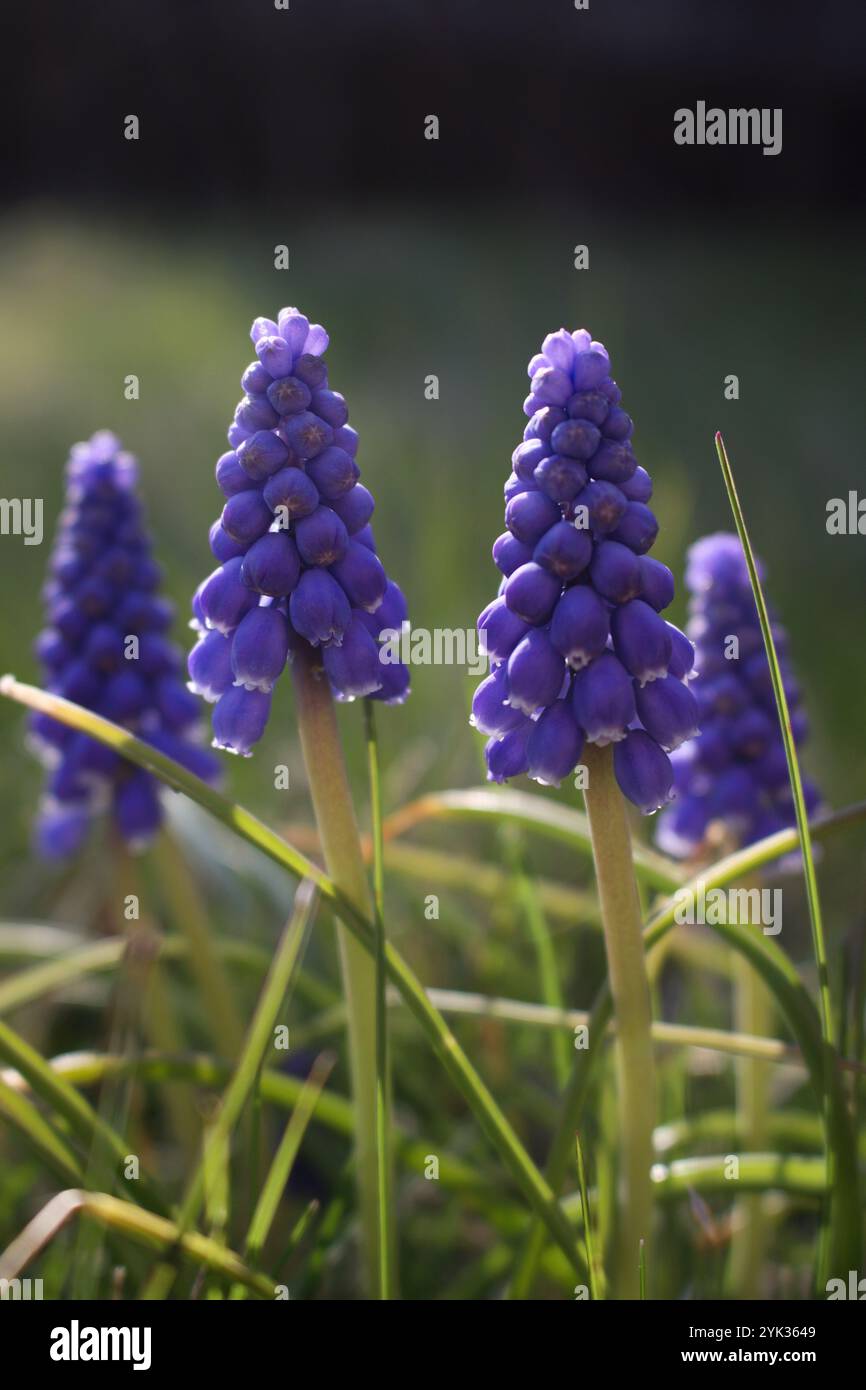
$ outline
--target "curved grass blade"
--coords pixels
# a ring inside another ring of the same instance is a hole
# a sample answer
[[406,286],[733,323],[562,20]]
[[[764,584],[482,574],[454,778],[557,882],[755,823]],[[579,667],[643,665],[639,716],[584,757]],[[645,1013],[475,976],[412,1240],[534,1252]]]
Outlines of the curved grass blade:
[[[789,958],[773,938],[754,934],[741,924],[720,925],[709,923],[711,930],[749,960],[773,996],[803,1055],[821,1114],[829,1113],[838,1149],[845,1159],[845,1191],[848,1199],[846,1228],[840,1230],[839,1268],[855,1268],[860,1242],[860,1214],[850,1195],[857,1190],[856,1160],[844,1090],[835,1065],[828,1076],[819,1019],[815,1006]],[[577,1054],[544,1172],[552,1191],[560,1193],[568,1170],[572,1135],[579,1126],[582,1111],[594,1077],[601,1049],[590,1047]],[[702,872],[681,888],[683,892],[697,893],[703,884],[705,891],[731,883],[761,863],[774,860],[797,845],[796,831],[782,831],[732,854]],[[534,1224],[520,1257],[512,1286],[512,1297],[526,1297],[532,1285],[543,1245],[543,1232]],[[643,930],[646,951],[659,943],[676,924],[677,903],[672,898],[659,909]],[[613,1014],[608,983],[603,984],[592,1007],[588,1025],[590,1038],[602,1036]],[[862,819],[866,807],[861,804],[818,822],[818,831],[827,833],[832,826]]]
[[[384,820],[384,836],[387,841],[404,834],[407,830],[428,819],[473,819],[514,822],[536,832],[578,847],[590,858],[592,853],[588,820],[585,814],[553,800],[509,788],[494,791],[482,788],[471,788],[432,793],[404,806]],[[632,848],[636,875],[649,886],[664,891],[672,891],[682,880],[682,873],[674,862],[637,842]]]
[[72,1151],[61,1137],[54,1131],[27,1096],[16,1090],[0,1077],[0,1115],[13,1125],[30,1143],[48,1165],[65,1181],[81,1181],[82,1168]]
[[[256,1084],[267,1049],[273,1043],[273,1030],[283,1006],[291,978],[307,936],[316,905],[316,891],[304,880],[297,889],[294,910],[278,944],[251,1021],[235,1068],[208,1133],[201,1163],[191,1179],[178,1216],[179,1226],[183,1231],[193,1226],[208,1195],[218,1189],[227,1162],[232,1133]],[[162,1265],[155,1271],[145,1290],[145,1298],[166,1298],[175,1272],[170,1265]]]
[[[113,748],[203,806],[219,820],[298,877],[309,879],[338,911],[341,921],[371,955],[375,951],[373,926],[336,887],[326,874],[244,808],[235,805],[177,764],[118,726],[71,702],[5,676],[0,681],[0,694],[43,712]],[[388,973],[488,1139],[528,1201],[572,1265],[579,1269],[582,1263],[574,1241],[574,1233],[552,1191],[441,1015],[431,1004],[422,985],[398,952],[387,942],[386,959]]]
[[0,1278],[14,1278],[53,1239],[72,1217],[79,1214],[145,1247],[175,1251],[184,1257],[206,1266],[216,1274],[228,1277],[245,1286],[262,1298],[274,1299],[275,1284],[265,1276],[252,1270],[231,1250],[199,1233],[182,1231],[176,1224],[130,1202],[99,1192],[90,1192],[73,1188],[56,1194],[0,1256]]
[[[25,1077],[33,1089],[58,1115],[62,1116],[81,1140],[100,1147],[110,1171],[117,1173],[122,1172],[125,1160],[130,1151],[129,1145],[63,1077],[57,1075],[37,1050],[28,1043],[5,1022],[0,1021],[0,1056]],[[139,1189],[155,1211],[166,1212],[167,1206],[147,1176],[142,1173],[138,1179]]]
[[[49,992],[94,974],[108,972],[119,965],[127,943],[121,938],[108,938],[96,944],[73,948],[52,964],[25,968],[0,983],[0,1015],[30,1004]],[[588,1011],[559,1008],[543,1004],[464,991],[432,987],[426,991],[430,1002],[443,1014],[492,1019],[555,1031],[571,1037],[576,1027],[586,1025],[590,1019]],[[694,1048],[796,1066],[805,1064],[799,1049],[779,1039],[708,1027],[654,1020],[651,1028],[654,1041],[661,1044]],[[249,966],[258,966],[263,975],[270,962],[266,954],[237,945],[237,957]],[[184,958],[190,950],[187,943],[177,938],[163,941],[162,958]],[[314,1031],[319,1036],[344,1026],[345,1013],[340,1005]],[[866,1075],[866,1063],[839,1057],[838,1067]],[[227,959],[235,959],[235,943],[229,940],[221,943]],[[390,1004],[402,1002],[396,991],[387,997]],[[313,1036],[313,1029],[302,1036]]]
[[[764,643],[785,751],[793,799],[812,932],[813,948],[817,970],[824,1068],[828,1074],[833,1072],[835,1064],[834,1025],[824,931],[811,836],[798,759],[784,684],[775,648],[769,615],[732,469],[721,433],[717,432],[715,438],[716,448],[737,530],[743,549]],[[828,1240],[824,1250],[819,1280],[824,1283],[828,1274],[841,1272],[842,1249],[850,1249],[851,1242],[846,1230],[852,1220],[859,1222],[859,1182],[856,1163],[840,1149],[843,1137],[830,1109],[826,1113],[830,1199]],[[825,1087],[825,1105],[831,1106],[831,1086]],[[853,1132],[848,1142],[853,1146]]]

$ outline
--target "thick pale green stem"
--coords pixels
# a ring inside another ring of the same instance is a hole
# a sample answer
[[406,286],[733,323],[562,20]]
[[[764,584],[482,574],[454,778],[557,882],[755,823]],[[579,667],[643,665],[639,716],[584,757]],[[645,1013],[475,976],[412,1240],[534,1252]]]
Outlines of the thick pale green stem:
[[[295,655],[292,666],[299,732],[315,814],[327,870],[336,885],[366,919],[372,918],[373,908],[336,721],[334,704],[326,678],[310,652],[303,648]],[[376,1108],[376,981],[375,960],[343,926],[338,924],[339,947],[347,1006],[350,1059],[356,1119],[356,1156],[368,1294],[376,1288],[378,1273],[378,1184]]]
[[[617,1032],[616,1047],[621,1144],[620,1210],[614,1290],[619,1298],[638,1298],[640,1242],[650,1240],[652,1136],[655,1120],[655,1085],[651,1036],[651,1009],[638,893],[633,869],[631,841],[625,803],[614,778],[611,750],[587,747],[584,757],[589,776],[585,797],[590,826]],[[600,1044],[601,1039],[590,1039],[591,1046]]]

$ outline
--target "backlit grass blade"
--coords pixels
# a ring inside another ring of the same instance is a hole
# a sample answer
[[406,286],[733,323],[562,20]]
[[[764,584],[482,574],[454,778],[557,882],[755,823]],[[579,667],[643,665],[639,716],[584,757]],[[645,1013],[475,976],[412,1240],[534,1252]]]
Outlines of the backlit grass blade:
[[784,684],[775,648],[771,624],[734,477],[721,433],[716,433],[715,442],[725,484],[748,570],[765,647],[785,751],[793,798],[799,842],[802,855],[815,958],[818,974],[820,1008],[823,1036],[830,1045],[834,1040],[834,1024],[829,989],[829,978],[821,910],[808,817],[803,794],[802,780]]
[[[316,904],[316,893],[305,881],[297,889],[295,908],[276,949],[272,965],[264,984],[235,1069],[208,1133],[202,1162],[190,1181],[178,1218],[181,1229],[186,1230],[197,1221],[205,1197],[219,1190],[221,1172],[227,1162],[232,1133],[255,1086],[266,1052],[273,1043],[273,1030],[283,1006],[292,975],[302,949]],[[165,1298],[171,1285],[174,1271],[163,1265],[151,1278],[146,1297]]]
[[76,1157],[65,1141],[51,1127],[28,1097],[10,1086],[0,1077],[0,1118],[12,1124],[29,1142],[53,1171],[64,1181],[80,1182],[82,1170]]
[[244,1256],[253,1264],[257,1263],[271,1228],[282,1196],[290,1178],[295,1159],[335,1061],[333,1054],[322,1054],[314,1063],[279,1144],[263,1186],[251,1220],[244,1248]]
[[[471,788],[432,793],[404,806],[385,819],[384,832],[386,842],[428,819],[468,819],[489,820],[499,824],[504,821],[512,821],[546,837],[565,842],[581,850],[590,859],[592,852],[588,820],[584,813],[551,799],[509,788],[497,789]],[[649,886],[665,891],[674,889],[683,877],[678,866],[664,856],[636,842],[632,847],[635,874]]]
[[208,1268],[215,1274],[231,1278],[266,1300],[275,1297],[274,1283],[265,1276],[253,1271],[230,1249],[198,1233],[182,1231],[176,1223],[158,1216],[135,1204],[103,1193],[69,1189],[54,1196],[0,1256],[0,1278],[13,1278],[78,1214],[146,1248],[170,1251]]
[[[784,684],[775,648],[770,620],[733,473],[721,433],[717,432],[715,439],[718,456],[737,530],[743,549],[764,642],[786,755],[801,853],[817,971],[824,1069],[829,1076],[835,1067],[834,1037],[835,1033],[823,924],[811,836],[798,759]],[[860,1229],[859,1183],[855,1155],[850,1151],[854,1142],[850,1125],[843,1126],[829,1107],[826,1115],[830,1195],[829,1238],[823,1251],[818,1283],[825,1282],[827,1274],[845,1274],[843,1252],[852,1250],[852,1232]],[[832,1107],[832,1088],[828,1080],[824,1095],[825,1106]],[[848,1153],[842,1147],[846,1141],[849,1147]]]
[[[216,818],[296,876],[309,879],[338,911],[342,922],[370,955],[375,951],[373,926],[336,887],[330,877],[245,809],[227,800],[212,788],[126,730],[73,703],[6,676],[0,680],[0,694],[45,713],[115,749],[212,813]],[[490,1092],[439,1012],[432,1006],[421,983],[391,944],[386,942],[386,961],[389,977],[400,992],[443,1067],[463,1097],[488,1140],[538,1216],[570,1262],[579,1268],[582,1263],[575,1246],[574,1234],[550,1188]]]
[[579,1135],[575,1135],[575,1140],[580,1199],[588,1282],[591,1301],[598,1301],[599,1294],[593,1245],[592,1226],[582,1146]]
[[[120,1175],[130,1149],[128,1143],[98,1115],[87,1101],[63,1078],[55,1073],[39,1052],[7,1024],[0,1020],[0,1056],[26,1078],[35,1093],[66,1121],[83,1143],[98,1146],[104,1155],[106,1164],[115,1175]],[[166,1211],[167,1207],[145,1174],[141,1172],[136,1187],[155,1210]]]
[[374,704],[369,698],[364,703],[371,809],[375,940],[376,996],[376,1149],[378,1228],[378,1296],[385,1301],[394,1297],[394,1272],[392,1266],[394,1251],[394,1236],[391,1229],[391,1161],[390,1152],[388,1031],[386,997],[387,972],[385,951],[383,817],[380,774]]

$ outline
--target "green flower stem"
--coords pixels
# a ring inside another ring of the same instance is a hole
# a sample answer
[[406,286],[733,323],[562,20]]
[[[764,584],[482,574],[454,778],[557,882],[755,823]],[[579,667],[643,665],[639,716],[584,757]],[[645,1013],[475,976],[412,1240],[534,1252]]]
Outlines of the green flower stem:
[[[621,1199],[614,1286],[619,1297],[633,1299],[639,1297],[638,1260],[641,1239],[650,1241],[652,1138],[655,1121],[655,1081],[651,1032],[651,1007],[638,892],[634,874],[631,841],[625,803],[614,778],[612,750],[587,747],[584,756],[588,779],[585,797],[592,841],[616,1027],[616,1049],[621,1147],[620,1195]],[[590,1047],[601,1046],[601,1037],[590,1037]]]
[[[296,652],[292,666],[300,740],[326,867],[336,887],[367,922],[373,918],[374,910],[336,720],[333,697],[322,670],[306,647]],[[338,938],[348,1017],[348,1035],[353,1094],[356,1111],[356,1154],[367,1290],[372,1292],[378,1286],[380,1262],[379,1173],[377,1138],[377,1078],[376,961],[342,924],[338,922]]]

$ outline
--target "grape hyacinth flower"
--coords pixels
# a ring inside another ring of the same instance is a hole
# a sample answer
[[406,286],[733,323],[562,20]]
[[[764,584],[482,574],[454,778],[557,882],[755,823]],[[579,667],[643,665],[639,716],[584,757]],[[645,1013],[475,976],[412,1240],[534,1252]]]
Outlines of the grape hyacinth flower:
[[[657,842],[668,853],[681,857],[701,854],[711,834],[720,832],[728,845],[745,846],[796,823],[785,752],[759,620],[741,542],[735,534],[717,533],[700,539],[689,549],[685,580],[690,593],[688,632],[696,651],[695,672],[689,683],[700,710],[701,735],[672,755],[677,798],[658,823]],[[801,743],[809,732],[799,690],[791,670],[785,632],[774,622],[774,640],[790,710],[795,743]],[[813,812],[821,801],[815,784],[804,778],[803,789],[808,812]]]
[[[136,487],[137,463],[111,432],[102,431],[72,448],[66,470],[66,506],[62,512],[43,592],[47,623],[34,645],[47,689],[122,725],[205,780],[216,780],[219,769],[213,755],[194,741],[201,708],[184,684],[182,654],[167,636],[173,608],[158,592],[161,572],[154,560]],[[48,858],[63,858],[78,851],[95,816],[105,808],[126,844],[137,849],[154,835],[163,819],[157,780],[89,736],[40,712],[30,719],[31,743],[50,771],[36,824],[37,847]]]
[[661,615],[675,594],[671,570],[649,554],[659,528],[650,506],[652,480],[633,455],[631,419],[622,407],[606,349],[586,332],[561,330],[548,336],[529,364],[530,392],[523,409],[530,420],[512,457],[513,471],[505,486],[505,531],[493,544],[493,558],[503,577],[498,596],[482,613],[477,624],[493,669],[476,694],[471,722],[490,738],[486,747],[489,780],[501,781],[524,772],[541,783],[557,785],[578,765],[585,744],[614,745],[614,770],[621,790],[643,813],[651,813],[671,799],[673,771],[668,754],[697,733],[698,709],[686,682],[692,663],[691,643]]
[[216,461],[216,478],[225,500],[221,515],[210,529],[210,546],[218,566],[197,591],[192,605],[198,640],[189,657],[190,689],[216,705],[213,714],[214,746],[247,756],[266,728],[274,686],[300,644],[316,650],[335,698],[347,702],[363,696],[398,704],[410,693],[407,667],[382,659],[381,636],[407,620],[406,604],[399,587],[389,579],[377,555],[370,523],[375,499],[359,480],[357,433],[349,424],[344,396],[330,388],[324,356],[329,340],[326,331],[294,308],[284,308],[275,320],[256,318],[250,331],[257,359],[242,374],[243,395],[228,431],[229,450]]

